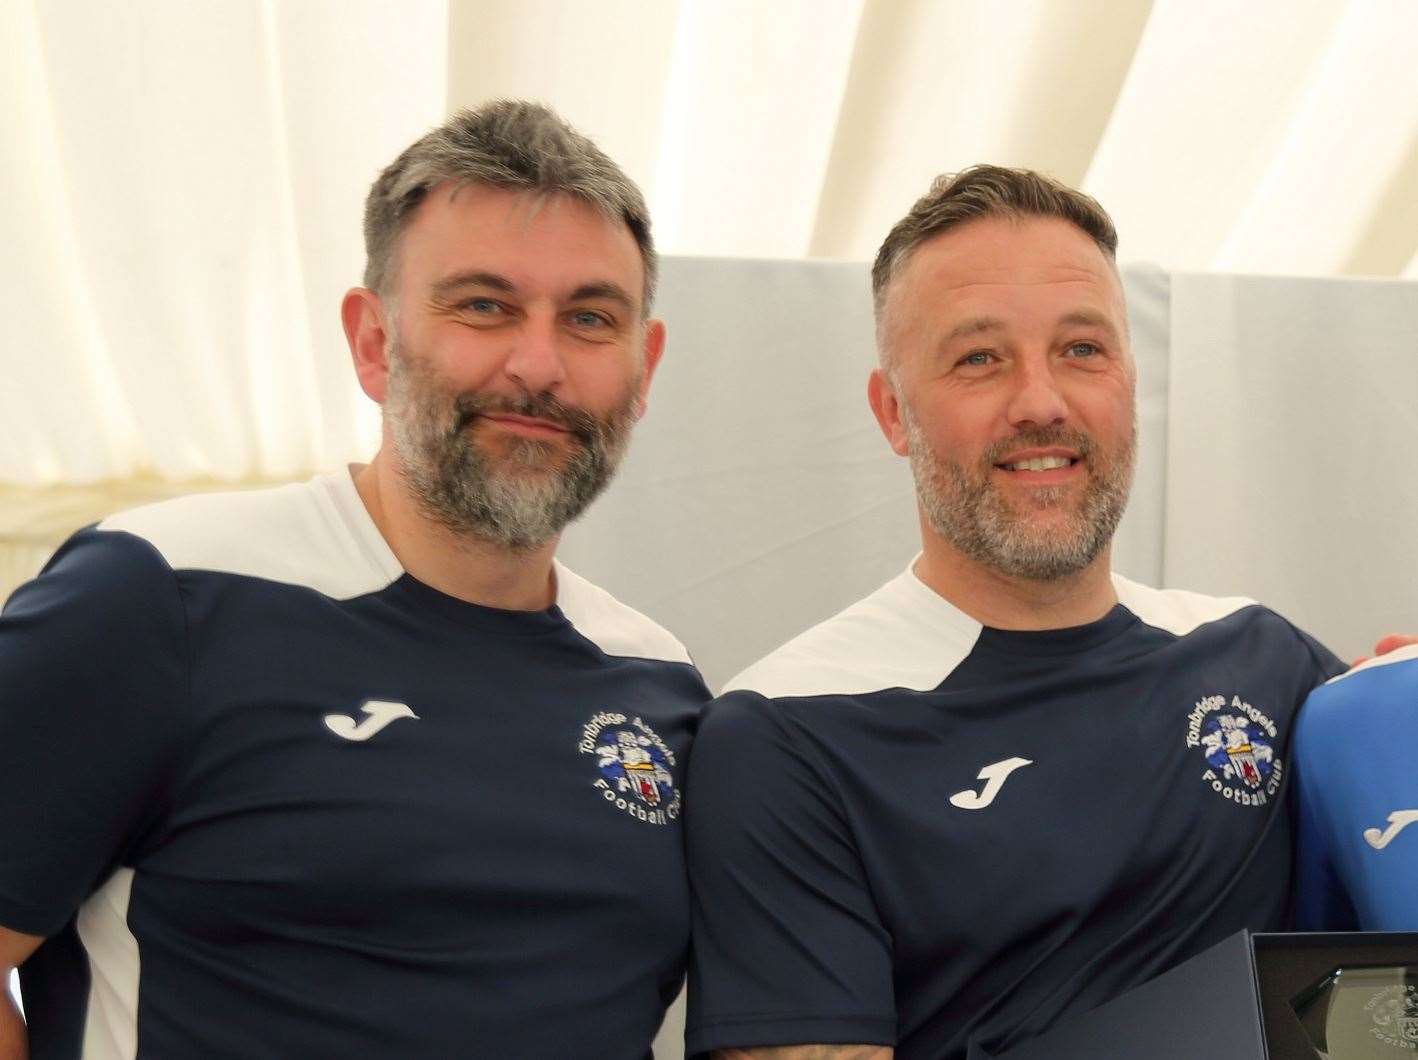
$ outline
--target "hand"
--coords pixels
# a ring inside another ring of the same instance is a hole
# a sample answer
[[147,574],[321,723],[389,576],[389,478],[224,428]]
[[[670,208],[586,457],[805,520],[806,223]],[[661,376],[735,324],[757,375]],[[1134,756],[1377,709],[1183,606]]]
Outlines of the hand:
[[1402,647],[1418,644],[1418,635],[1406,634],[1388,634],[1380,639],[1376,644],[1374,649],[1375,655],[1382,655]]
[[[1399,648],[1418,644],[1418,635],[1404,634],[1388,634],[1379,639],[1375,644],[1374,651],[1375,656],[1386,654]],[[1371,655],[1357,658],[1351,664],[1351,668],[1369,660]]]

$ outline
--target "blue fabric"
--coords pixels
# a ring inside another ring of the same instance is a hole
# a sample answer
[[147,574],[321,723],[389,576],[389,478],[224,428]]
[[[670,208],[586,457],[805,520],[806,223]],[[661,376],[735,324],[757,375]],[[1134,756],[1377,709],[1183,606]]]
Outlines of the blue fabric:
[[1299,815],[1298,924],[1305,930],[1418,930],[1418,656],[1384,665],[1369,665],[1314,691],[1304,707],[1297,728],[1296,760]]

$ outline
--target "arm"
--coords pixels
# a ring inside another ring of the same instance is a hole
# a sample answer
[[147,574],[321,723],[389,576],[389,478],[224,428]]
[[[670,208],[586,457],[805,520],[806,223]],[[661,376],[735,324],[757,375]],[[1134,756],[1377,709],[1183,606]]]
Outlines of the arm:
[[0,927],[0,1060],[28,1060],[27,1036],[24,1022],[15,1006],[8,989],[9,975],[16,967],[24,962],[44,940],[36,936],[24,934]]
[[870,1045],[794,1045],[788,1046],[757,1048],[743,1050],[737,1049],[714,1052],[712,1060],[892,1060],[895,1051],[889,1047]]
[[[738,691],[708,707],[691,754],[685,793],[687,862],[690,870],[694,937],[691,949],[686,1052],[693,1055],[721,1051],[727,1057],[793,1060],[891,1056],[896,1027],[890,935],[882,924],[833,778],[793,719],[755,693]],[[832,1040],[860,1045],[812,1045]]]
[[[90,533],[62,548],[43,575],[15,590],[0,615],[0,925],[0,1055],[0,1060],[17,1060],[27,1055],[27,1030],[8,995],[8,972],[31,956],[42,939],[60,931],[90,894],[119,864],[158,798],[181,753],[180,707],[183,671],[180,605],[170,571],[150,547],[115,536]],[[27,1018],[36,1029],[46,1022],[44,1007],[57,993],[43,985],[73,966],[72,959],[58,954],[55,961],[31,962]]]

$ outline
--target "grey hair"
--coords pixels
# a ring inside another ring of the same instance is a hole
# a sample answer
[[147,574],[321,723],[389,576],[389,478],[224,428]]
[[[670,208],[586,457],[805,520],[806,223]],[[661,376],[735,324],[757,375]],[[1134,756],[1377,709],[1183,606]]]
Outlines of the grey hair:
[[936,177],[929,190],[891,230],[879,250],[871,271],[874,310],[880,336],[887,291],[894,277],[921,243],[951,228],[973,220],[990,217],[1020,218],[1033,216],[1058,218],[1073,224],[1096,243],[1110,262],[1116,264],[1117,232],[1108,214],[1093,198],[1035,170],[980,164],[956,173]]
[[607,218],[626,224],[639,248],[644,266],[643,312],[648,313],[653,299],[658,269],[648,211],[639,188],[605,153],[546,106],[531,101],[494,100],[474,110],[464,109],[408,147],[382,172],[371,188],[365,204],[364,231],[367,258],[363,285],[381,294],[387,294],[396,277],[398,240],[429,189],[448,182],[457,187],[476,184],[577,197],[602,212]]

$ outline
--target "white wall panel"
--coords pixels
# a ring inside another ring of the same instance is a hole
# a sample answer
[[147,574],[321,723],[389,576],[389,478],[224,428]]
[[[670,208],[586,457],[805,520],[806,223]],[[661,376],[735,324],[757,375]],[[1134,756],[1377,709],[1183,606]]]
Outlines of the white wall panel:
[[1172,281],[1172,337],[1165,582],[1215,593],[1241,593],[1259,598],[1301,623],[1346,658],[1367,653],[1380,632],[1413,631],[1418,605],[1418,497],[1412,467],[1418,432],[1418,283],[1180,275]]

